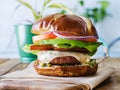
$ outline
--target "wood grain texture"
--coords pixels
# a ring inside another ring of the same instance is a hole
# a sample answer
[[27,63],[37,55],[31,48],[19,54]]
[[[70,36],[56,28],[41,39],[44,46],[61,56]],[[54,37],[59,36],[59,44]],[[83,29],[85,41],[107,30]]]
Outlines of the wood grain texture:
[[19,63],[19,64],[10,70],[8,71],[11,72],[12,72],[25,69],[29,64],[30,63]]
[[7,62],[5,61],[9,59],[5,58],[7,59],[2,58],[0,60],[0,64],[5,63],[3,62]]
[[18,61],[20,60],[14,59],[10,59],[3,61],[1,59],[2,63],[0,65],[0,75],[6,74],[8,72],[14,67],[21,62]]
[[109,78],[104,81],[99,85],[95,88],[92,90],[120,90],[120,58],[109,58],[107,59],[103,62],[103,66],[107,66],[112,67],[115,69],[115,73],[110,76]]

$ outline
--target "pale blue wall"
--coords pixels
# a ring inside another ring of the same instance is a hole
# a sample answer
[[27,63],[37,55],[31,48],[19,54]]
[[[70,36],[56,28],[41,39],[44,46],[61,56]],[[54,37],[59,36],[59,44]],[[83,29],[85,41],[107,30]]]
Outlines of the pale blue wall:
[[[18,9],[14,15],[12,15],[13,12],[15,7],[19,4],[18,3],[16,0],[0,0],[0,57],[19,57],[16,42],[16,38],[14,34],[14,29],[13,25],[19,23],[23,22],[23,20],[28,19],[29,19],[33,20],[32,15],[28,9],[23,6]],[[120,9],[119,11],[120,5],[119,6],[120,0],[109,0],[111,3],[110,7],[108,8],[108,12],[109,12],[113,15],[110,17],[108,17],[102,22],[97,25],[96,26],[96,27],[98,30],[100,37],[101,37],[106,40],[106,41],[108,44],[115,38],[120,36],[120,30],[119,32],[120,24]],[[111,50],[112,53],[111,56],[115,56],[120,57],[120,43],[119,41],[116,45],[115,44]],[[76,3],[77,0],[55,0],[53,1],[60,2],[61,2],[70,7],[73,8]],[[94,3],[90,2],[96,0],[92,0],[89,2],[89,0],[85,0],[88,1],[89,6],[94,6]],[[43,2],[43,0],[37,0],[39,1],[38,5],[39,7],[37,8],[41,8],[41,6],[40,6]],[[10,40],[11,40],[11,36],[13,36],[13,40],[11,42],[10,46],[7,48],[8,45]],[[25,0],[27,1],[34,5],[34,0]],[[53,12],[55,11],[53,10],[51,11],[46,11],[46,14]],[[83,11],[80,8],[81,12]]]

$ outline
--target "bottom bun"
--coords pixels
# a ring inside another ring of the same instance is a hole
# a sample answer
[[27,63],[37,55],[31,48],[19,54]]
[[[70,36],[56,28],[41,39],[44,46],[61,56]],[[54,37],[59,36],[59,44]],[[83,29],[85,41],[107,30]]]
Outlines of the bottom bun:
[[73,65],[69,66],[71,65],[67,66],[59,66],[55,65],[57,66],[45,67],[41,67],[35,63],[34,62],[34,67],[37,73],[43,75],[52,76],[67,77],[72,77],[87,76],[94,75],[97,71],[98,67],[97,63],[96,66],[92,67],[91,67],[88,65]]

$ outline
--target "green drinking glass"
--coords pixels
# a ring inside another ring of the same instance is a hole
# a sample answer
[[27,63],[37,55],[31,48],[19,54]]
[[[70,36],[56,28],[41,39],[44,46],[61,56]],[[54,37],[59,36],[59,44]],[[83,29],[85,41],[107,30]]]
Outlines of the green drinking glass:
[[30,53],[25,52],[23,49],[23,47],[27,44],[32,44],[33,43],[32,40],[32,36],[33,36],[35,35],[31,33],[32,24],[28,25],[30,24],[26,25],[22,24],[24,25],[20,24],[22,25],[18,24],[14,26],[15,28],[16,35],[18,48],[19,53],[20,57],[20,61],[23,63],[29,63],[35,60],[36,60],[37,56]]

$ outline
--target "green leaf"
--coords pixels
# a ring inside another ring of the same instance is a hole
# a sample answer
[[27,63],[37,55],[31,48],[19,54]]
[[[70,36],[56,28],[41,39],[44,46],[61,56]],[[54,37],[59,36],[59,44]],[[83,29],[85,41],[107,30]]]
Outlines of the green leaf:
[[85,1],[81,0],[79,2],[81,6],[84,6],[84,2]]
[[102,0],[98,2],[101,4],[101,8],[106,9],[109,5],[110,3],[109,2],[105,0]]
[[84,42],[77,40],[73,40],[58,38],[54,39],[42,40],[35,44],[41,45],[48,44],[49,44],[59,48],[73,48],[77,47],[81,48],[85,48],[90,51],[90,55],[93,55],[97,50],[98,46],[99,46],[103,43],[99,42],[96,42],[92,43]]
[[28,3],[22,0],[17,0],[18,2],[22,4],[26,7],[30,9],[33,15],[35,20],[37,20],[39,17],[36,13],[32,6]]
[[47,7],[53,8],[57,8],[62,9],[66,11],[70,14],[75,14],[71,11],[73,10],[71,10],[67,7],[62,4],[54,3],[50,5]]
[[44,7],[50,2],[52,1],[50,0],[45,0],[43,6]]
[[42,17],[44,12],[45,8],[50,1],[51,3],[51,0],[44,0],[44,2],[42,8],[41,13],[38,14],[39,17]]
[[30,46],[33,44],[26,44],[23,48],[24,51],[28,53],[33,53],[31,54],[38,55],[36,54],[40,51],[38,50],[30,50]]
[[64,10],[63,10],[59,13],[64,14],[67,12]]
[[107,15],[111,15],[108,13],[107,12],[107,7],[108,7],[110,3],[106,0],[100,0],[100,2],[99,0],[97,4],[101,5],[100,6],[100,7],[86,8],[84,13],[84,17],[85,16],[89,18],[93,20],[91,21],[94,21],[94,23],[96,23],[103,20]]
[[19,7],[20,9],[21,4],[18,4],[15,8],[11,16],[13,16],[18,9]]

